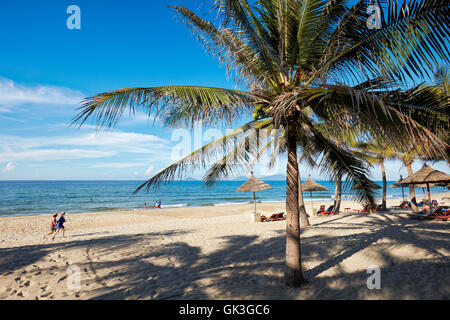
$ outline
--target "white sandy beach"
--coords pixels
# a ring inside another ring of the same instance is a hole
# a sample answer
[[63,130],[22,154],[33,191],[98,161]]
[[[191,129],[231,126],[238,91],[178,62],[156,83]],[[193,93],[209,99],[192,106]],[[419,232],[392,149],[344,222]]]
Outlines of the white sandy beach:
[[[62,239],[60,233],[54,241],[41,238],[49,230],[50,216],[0,218],[0,299],[227,299],[450,299],[450,222],[424,221],[409,219],[406,210],[392,210],[388,213],[362,214],[343,214],[327,217],[310,216],[312,227],[302,230],[302,254],[304,273],[309,282],[299,290],[284,286],[283,278],[285,247],[285,222],[251,223],[249,217],[253,207],[248,204],[139,211],[72,214],[68,211],[66,238]],[[369,290],[366,285],[368,268],[375,265],[381,268],[381,290]],[[258,212],[268,215],[285,210],[283,203],[258,203]],[[67,272],[70,265],[80,269],[80,288],[73,288],[68,284],[71,279]],[[345,200],[341,208],[362,208],[358,204]],[[395,199],[387,201],[389,206],[398,205],[401,201]],[[315,203],[315,207],[323,204],[330,206],[331,202]],[[434,195],[434,199],[441,199],[441,195]],[[307,211],[311,214],[308,200]]]

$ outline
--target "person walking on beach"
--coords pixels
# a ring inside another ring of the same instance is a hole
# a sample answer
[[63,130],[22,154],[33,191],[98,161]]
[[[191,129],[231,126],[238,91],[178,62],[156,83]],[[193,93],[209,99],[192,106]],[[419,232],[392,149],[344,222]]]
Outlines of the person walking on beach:
[[52,239],[52,241],[62,228],[62,236],[64,239],[65,235],[65,231],[64,224],[66,220],[65,219],[65,212],[63,212],[62,211],[61,216],[58,220],[56,226],[57,230],[53,236]]
[[58,213],[54,213],[52,216],[52,219],[50,227],[50,233],[46,234],[43,238],[44,239],[48,236],[52,234],[56,231],[57,219]]
[[161,207],[161,201],[159,200],[157,201],[156,202],[156,209],[160,209]]

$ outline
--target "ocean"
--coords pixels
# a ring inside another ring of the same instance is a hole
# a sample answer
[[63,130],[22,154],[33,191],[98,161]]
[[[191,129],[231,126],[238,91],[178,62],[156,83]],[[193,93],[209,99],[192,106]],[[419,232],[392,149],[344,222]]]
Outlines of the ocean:
[[[160,200],[163,208],[172,208],[190,206],[203,206],[248,203],[252,201],[253,193],[238,193],[234,191],[245,181],[222,181],[210,188],[206,187],[202,181],[179,181],[161,185],[157,191],[133,193],[136,188],[144,181],[0,181],[0,216],[19,216],[47,214],[64,211],[70,213],[144,209],[144,202],[147,210],[155,209],[155,201]],[[256,196],[257,202],[285,202],[286,181],[267,181],[274,189],[257,192]],[[334,182],[324,181],[316,181],[329,189],[329,191],[313,192],[313,199],[317,201],[324,200],[333,201],[334,189]],[[387,198],[401,198],[401,188],[387,188]],[[343,199],[350,199],[352,195],[350,191],[343,191]],[[431,188],[432,194],[444,192],[442,188]],[[416,189],[417,199],[422,199],[422,189]],[[310,196],[309,192],[304,192],[305,201],[309,201]],[[405,187],[405,197],[409,192]],[[377,193],[381,198],[381,189]],[[388,186],[395,182],[389,181]],[[381,181],[375,182],[381,186]]]

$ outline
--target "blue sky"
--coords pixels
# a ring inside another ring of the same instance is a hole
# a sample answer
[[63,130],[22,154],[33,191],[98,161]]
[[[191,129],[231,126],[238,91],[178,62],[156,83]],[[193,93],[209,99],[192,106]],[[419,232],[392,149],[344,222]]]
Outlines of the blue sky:
[[[117,128],[110,132],[97,133],[94,127],[89,125],[81,129],[67,127],[82,99],[93,94],[124,87],[170,85],[204,85],[222,87],[234,87],[233,83],[227,80],[225,69],[215,60],[206,54],[184,25],[176,21],[168,5],[180,3],[207,15],[208,9],[200,0],[108,1],[68,1],[56,0],[26,1],[0,1],[0,30],[2,41],[0,57],[0,180],[29,179],[55,180],[76,179],[86,180],[107,179],[145,179],[171,163],[176,147],[180,144],[179,133],[148,120],[144,114],[138,114],[134,117],[124,117]],[[74,4],[81,8],[81,30],[69,30],[66,25],[67,7]],[[396,180],[401,172],[406,177],[406,171],[397,160],[387,163],[388,175]],[[190,141],[191,148],[203,142],[207,142],[218,133],[204,130],[203,141]],[[256,171],[261,175],[285,172],[285,161],[281,160],[277,169],[269,173],[262,168]],[[311,173],[314,178],[321,178],[320,173],[302,166],[303,176]],[[448,171],[448,166],[444,163],[435,164],[436,169]],[[373,178],[380,179],[379,167],[373,169]],[[414,169],[420,169],[421,163],[415,162]],[[194,177],[200,177],[202,172],[194,172]]]

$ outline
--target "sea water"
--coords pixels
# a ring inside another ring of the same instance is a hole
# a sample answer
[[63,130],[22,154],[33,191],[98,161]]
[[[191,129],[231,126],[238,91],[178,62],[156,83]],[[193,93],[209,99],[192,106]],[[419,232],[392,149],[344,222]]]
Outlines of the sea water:
[[[0,216],[10,216],[44,214],[65,211],[70,213],[85,212],[96,212],[116,210],[139,210],[144,208],[151,210],[155,208],[155,202],[160,200],[163,208],[172,208],[192,206],[203,206],[251,203],[253,199],[253,193],[237,193],[236,189],[245,181],[219,181],[212,187],[206,187],[202,181],[179,181],[161,185],[157,190],[134,192],[144,181],[0,181]],[[286,181],[266,181],[274,188],[256,193],[256,201],[261,202],[284,202],[286,197]],[[316,181],[330,190],[312,193],[314,201],[327,201],[331,203],[334,198],[334,182],[324,181]],[[402,198],[401,188],[387,188],[387,198]],[[348,189],[343,191],[343,200],[352,198],[352,192]],[[432,194],[444,192],[442,188],[431,188]],[[310,192],[304,192],[305,202],[309,204]],[[422,189],[416,189],[417,198],[422,199]],[[380,200],[382,190],[377,190],[376,195]],[[405,187],[405,196],[409,195],[409,190]],[[395,182],[389,181],[388,186]],[[382,182],[375,182],[381,186]]]

